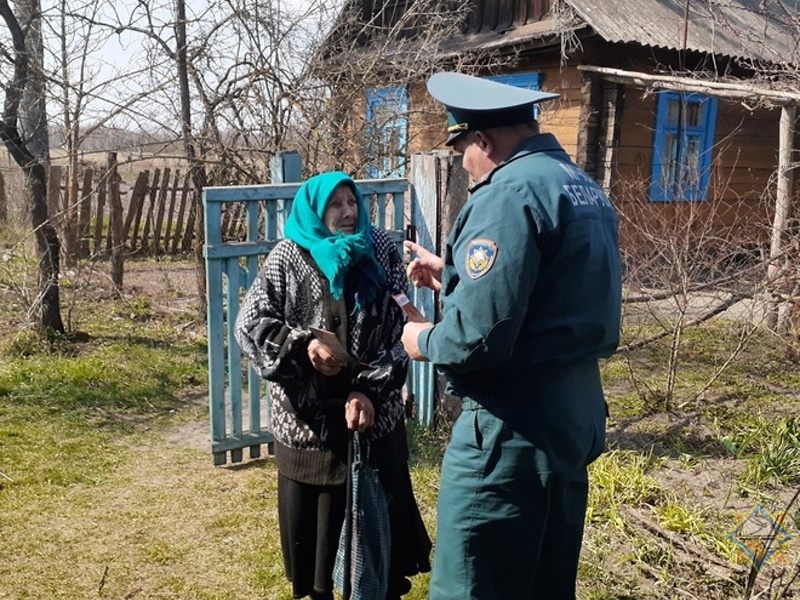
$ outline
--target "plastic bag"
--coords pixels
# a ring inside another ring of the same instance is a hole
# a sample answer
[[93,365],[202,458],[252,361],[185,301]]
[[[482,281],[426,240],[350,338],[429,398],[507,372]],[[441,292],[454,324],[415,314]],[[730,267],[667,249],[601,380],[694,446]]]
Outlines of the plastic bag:
[[356,433],[351,438],[348,450],[348,488],[345,519],[339,541],[333,575],[335,585],[342,593],[345,600],[383,600],[387,595],[391,549],[391,537],[388,510],[388,496],[379,479],[378,472],[369,465],[369,444]]

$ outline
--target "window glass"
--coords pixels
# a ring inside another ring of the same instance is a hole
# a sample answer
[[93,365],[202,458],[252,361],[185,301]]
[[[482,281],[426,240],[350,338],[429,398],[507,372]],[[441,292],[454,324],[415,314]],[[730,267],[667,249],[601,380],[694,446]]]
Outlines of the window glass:
[[683,155],[682,171],[683,183],[693,186],[698,185],[701,174],[699,170],[701,139],[699,136],[687,136],[685,148]]
[[[529,90],[539,91],[540,87],[540,74],[537,72],[524,72],[522,73],[508,74],[493,76],[488,76],[487,79],[501,83]],[[538,117],[540,108],[538,104],[535,104],[533,110],[534,118]]]
[[369,160],[366,172],[368,178],[405,177],[407,147],[407,93],[404,87],[388,87],[367,89],[367,153]]
[[680,104],[679,100],[675,99],[668,99],[667,118],[667,125],[675,127],[679,124],[678,123],[680,108]]
[[702,115],[702,107],[701,103],[695,102],[691,102],[684,105],[685,119],[685,123],[687,127],[698,127],[701,125]]
[[709,179],[715,127],[717,100],[700,94],[689,94],[665,91],[660,93],[658,99],[649,195],[651,201],[697,201],[706,199]]

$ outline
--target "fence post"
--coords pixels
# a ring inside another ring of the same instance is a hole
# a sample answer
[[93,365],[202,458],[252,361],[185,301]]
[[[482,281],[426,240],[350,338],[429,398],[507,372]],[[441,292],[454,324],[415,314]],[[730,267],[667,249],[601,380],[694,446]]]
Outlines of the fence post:
[[108,154],[108,176],[107,180],[110,215],[111,243],[111,272],[112,280],[118,292],[121,292],[123,283],[124,254],[123,211],[120,193],[119,177],[117,169],[117,153],[112,152]]
[[[150,241],[150,233],[153,226],[154,215],[159,194],[160,188],[161,176],[162,172],[160,168],[154,168],[153,181],[149,191],[149,202],[146,202],[147,206],[144,216],[143,230],[139,246],[142,252],[148,252],[151,246]],[[165,176],[169,178],[169,168],[166,168]],[[134,250],[133,244],[136,240],[136,234],[132,242],[132,250]]]
[[153,257],[158,257],[161,247],[161,236],[163,228],[163,222],[165,214],[167,197],[170,180],[171,170],[168,166],[164,171],[164,175],[162,181],[158,194],[155,210],[153,232],[152,236],[151,253]]
[[[134,251],[139,228],[139,222],[149,183],[149,169],[139,173],[131,193],[127,216],[123,226],[123,243],[130,239],[130,249]],[[111,236],[108,237],[112,246],[114,244]]]
[[178,188],[180,181],[180,170],[176,169],[170,191],[169,205],[167,209],[167,218],[164,233],[164,254],[170,254],[171,250],[171,243],[173,236],[173,230],[174,212],[176,203]]
[[289,151],[279,151],[270,161],[270,177],[271,183],[289,183],[300,182],[302,179],[302,168],[300,154],[296,151],[291,150]]
[[89,238],[91,215],[91,202],[93,194],[93,186],[94,172],[92,168],[84,169],[82,185],[78,195],[77,228],[76,227],[77,239],[76,248],[78,257],[86,259],[89,255]]
[[5,182],[3,177],[0,172],[0,225],[6,224],[8,220],[7,199],[5,188]]
[[171,247],[172,252],[176,254],[183,250],[182,242],[183,236],[183,228],[187,203],[189,197],[191,181],[191,170],[189,170],[184,177],[181,192],[179,205],[174,234]]
[[64,242],[62,250],[65,264],[69,266],[76,264],[79,257],[78,238],[79,203],[79,193],[78,174],[77,167],[67,166],[64,171],[66,178],[64,188],[62,215],[63,235]]
[[95,214],[95,219],[93,236],[92,251],[94,255],[101,256],[104,252],[103,241],[104,223],[109,173],[107,168],[101,168],[98,181],[97,190],[97,200]]
[[190,168],[187,174],[187,181],[189,185],[188,205],[189,207],[186,221],[186,225],[181,242],[181,250],[187,252],[192,251],[195,234],[195,221],[197,217],[197,208],[198,202],[195,197],[194,185],[192,179],[192,169]]
[[[442,255],[454,220],[466,200],[468,184],[466,172],[462,169],[459,156],[435,152],[411,155],[411,221],[415,229],[416,242],[430,251]],[[426,362],[412,362],[412,391],[419,421],[432,426],[438,413],[450,420],[461,406],[444,395],[443,386],[431,364]],[[430,289],[410,289],[412,300],[428,319],[434,322],[438,317],[438,298]],[[441,406],[441,410],[437,411],[437,404]]]

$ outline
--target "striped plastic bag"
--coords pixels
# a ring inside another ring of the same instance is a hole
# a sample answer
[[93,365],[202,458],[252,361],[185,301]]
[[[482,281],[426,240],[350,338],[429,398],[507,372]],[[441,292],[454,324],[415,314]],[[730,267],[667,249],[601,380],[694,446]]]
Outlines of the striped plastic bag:
[[348,449],[348,473],[346,515],[339,541],[333,575],[334,583],[346,600],[383,600],[387,595],[391,548],[390,528],[388,510],[388,496],[379,479],[378,472],[369,465],[369,443],[361,438],[357,432],[351,438]]

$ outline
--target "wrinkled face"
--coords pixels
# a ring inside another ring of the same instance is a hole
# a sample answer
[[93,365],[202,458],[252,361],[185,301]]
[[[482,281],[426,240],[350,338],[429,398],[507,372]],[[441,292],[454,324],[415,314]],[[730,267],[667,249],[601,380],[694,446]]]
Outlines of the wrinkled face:
[[349,185],[343,183],[336,187],[326,207],[323,220],[325,225],[331,233],[336,233],[340,231],[345,235],[349,235],[355,233],[358,222],[358,204],[354,193]]
[[479,182],[491,171],[494,166],[488,158],[481,147],[482,139],[478,140],[478,135],[474,132],[470,132],[460,136],[455,142],[452,147],[458,153],[462,154],[462,167],[470,176],[473,182]]

